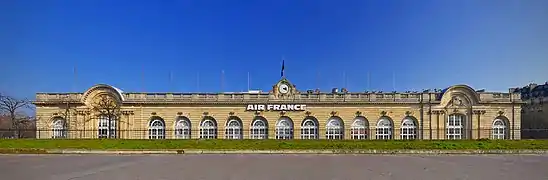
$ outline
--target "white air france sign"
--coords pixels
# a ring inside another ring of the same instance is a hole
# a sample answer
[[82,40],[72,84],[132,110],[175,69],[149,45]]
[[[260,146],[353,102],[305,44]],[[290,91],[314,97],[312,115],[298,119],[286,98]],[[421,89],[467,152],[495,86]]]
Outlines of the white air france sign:
[[250,104],[246,106],[246,111],[302,111],[306,110],[306,105],[302,104]]

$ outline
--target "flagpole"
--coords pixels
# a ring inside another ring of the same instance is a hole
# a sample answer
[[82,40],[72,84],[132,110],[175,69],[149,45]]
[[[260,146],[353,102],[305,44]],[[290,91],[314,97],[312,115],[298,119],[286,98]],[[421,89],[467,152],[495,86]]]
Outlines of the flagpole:
[[173,92],[174,92],[173,85],[173,74],[171,73],[173,73],[170,69],[169,76],[169,83],[170,91]]
[[316,84],[316,89],[319,89],[320,87],[319,88],[320,84],[320,70],[317,71]]
[[221,92],[224,92],[224,70],[221,70]]
[[346,73],[347,72],[343,71],[343,87],[346,88],[347,88],[346,85],[347,87],[346,80]]
[[396,89],[396,83],[395,76],[395,72],[393,72],[393,90],[395,93]]
[[78,91],[76,90],[77,88],[76,89],[77,85],[77,75],[76,64],[73,69],[74,80],[73,91],[74,92]]
[[142,65],[141,70],[141,92],[144,92],[144,72],[145,74],[144,69],[145,69],[144,65]]
[[370,91],[370,87],[371,89],[370,84],[370,73],[368,70],[367,75],[367,91]]
[[200,74],[201,73],[197,72],[197,83],[196,81],[197,88],[197,92],[200,92],[200,82],[198,81],[200,81],[199,77],[200,79]]
[[250,74],[251,73],[247,72],[247,89],[248,93],[250,89]]
[[285,64],[285,57],[284,59],[282,55],[282,61],[281,76],[282,78],[286,76],[284,76]]

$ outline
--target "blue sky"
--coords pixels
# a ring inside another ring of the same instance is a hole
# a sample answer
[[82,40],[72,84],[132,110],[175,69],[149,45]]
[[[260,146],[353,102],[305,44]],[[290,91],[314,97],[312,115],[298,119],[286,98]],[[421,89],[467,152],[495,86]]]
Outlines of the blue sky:
[[[510,0],[418,1],[374,1],[352,0],[345,1],[321,0],[312,1],[286,0],[269,1],[265,0],[244,1],[198,0],[193,1],[107,0],[80,1],[66,0],[9,0],[0,2],[0,40],[0,59],[4,68],[0,71],[0,92],[19,97],[33,98],[36,92],[61,92],[84,91],[96,83],[108,83],[129,92],[141,91],[158,92],[202,91],[209,92],[247,90],[247,75],[250,74],[250,88],[268,91],[280,78],[281,58],[285,58],[286,76],[301,90],[320,88],[325,91],[345,85],[351,91],[377,90],[392,91],[394,73],[395,87],[398,91],[444,88],[454,84],[467,84],[477,89],[483,88],[494,91],[507,91],[509,87],[522,86],[531,82],[542,83],[548,80],[548,1],[535,0],[525,1]],[[221,73],[224,69],[225,82],[221,90]],[[173,77],[170,84],[170,71]]]

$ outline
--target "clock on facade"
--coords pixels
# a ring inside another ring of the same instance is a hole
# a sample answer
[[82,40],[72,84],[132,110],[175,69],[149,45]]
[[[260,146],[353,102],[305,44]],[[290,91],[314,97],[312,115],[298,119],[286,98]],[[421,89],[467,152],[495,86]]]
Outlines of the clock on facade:
[[287,94],[289,91],[289,86],[286,84],[280,84],[278,88],[279,92],[283,94]]

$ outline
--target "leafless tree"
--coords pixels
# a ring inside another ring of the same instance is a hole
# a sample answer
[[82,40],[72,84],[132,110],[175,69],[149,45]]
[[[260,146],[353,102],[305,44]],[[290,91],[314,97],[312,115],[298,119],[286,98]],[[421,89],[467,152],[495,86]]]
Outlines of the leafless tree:
[[[91,104],[91,110],[94,114],[98,115],[99,118],[106,118],[108,121],[108,134],[107,138],[116,138],[116,130],[121,119],[121,114],[120,105],[116,99],[111,96],[104,94],[96,96]],[[115,127],[111,126],[115,125]]]
[[77,114],[77,107],[75,103],[72,100],[70,96],[71,95],[67,95],[63,97],[62,97],[60,102],[58,105],[58,106],[62,111],[61,110],[58,114],[63,117],[63,118],[65,122],[64,126],[68,128],[69,127],[70,127],[71,123],[74,122],[76,123],[77,120],[72,118],[74,116],[71,116]]
[[36,117],[30,116],[22,116],[20,120],[18,126],[20,132],[19,135],[20,138],[36,138],[36,124],[37,120]]
[[31,104],[30,101],[11,97],[0,94],[0,111],[7,114],[9,119],[11,122],[11,127],[14,131],[14,137],[19,138],[20,138],[19,132],[20,128],[20,124],[24,118],[21,118],[20,114],[19,114],[22,109],[27,108],[31,108]]

